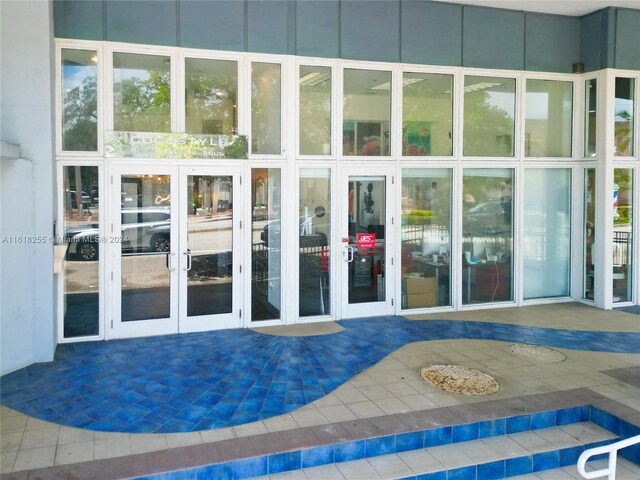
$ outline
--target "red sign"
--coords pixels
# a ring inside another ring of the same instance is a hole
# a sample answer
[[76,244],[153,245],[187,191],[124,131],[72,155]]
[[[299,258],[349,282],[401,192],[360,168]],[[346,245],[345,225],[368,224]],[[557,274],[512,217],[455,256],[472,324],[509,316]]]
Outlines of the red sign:
[[376,237],[375,233],[361,233],[357,235],[357,248],[375,248],[376,244]]

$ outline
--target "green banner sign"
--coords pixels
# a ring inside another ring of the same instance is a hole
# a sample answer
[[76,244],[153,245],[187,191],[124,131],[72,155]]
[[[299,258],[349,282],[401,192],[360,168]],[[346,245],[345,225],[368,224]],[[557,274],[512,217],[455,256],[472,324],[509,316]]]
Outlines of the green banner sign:
[[173,133],[107,131],[105,135],[105,157],[118,158],[160,158],[183,159],[248,159],[248,144],[246,136],[230,135],[217,135]]

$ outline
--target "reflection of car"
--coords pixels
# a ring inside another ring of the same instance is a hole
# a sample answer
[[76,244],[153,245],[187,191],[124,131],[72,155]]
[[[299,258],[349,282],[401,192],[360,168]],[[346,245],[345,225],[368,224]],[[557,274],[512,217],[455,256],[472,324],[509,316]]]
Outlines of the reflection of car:
[[[300,247],[325,246],[327,245],[327,235],[317,230],[328,230],[328,225],[324,224],[319,225],[313,224],[313,234],[308,234],[304,231],[305,223],[304,219],[301,217],[299,224],[300,233],[299,240]],[[280,247],[281,237],[281,224],[280,220],[276,220],[265,225],[262,230],[260,236],[265,245],[277,248]]]
[[501,200],[489,201],[477,204],[464,214],[463,221],[464,230],[472,234],[480,234],[478,233],[490,234],[507,231],[511,228],[511,199],[503,201]]
[[[83,208],[88,208],[91,202],[91,198],[87,192],[83,191],[82,191],[81,195]],[[77,196],[77,192],[73,190],[69,190],[69,191],[71,198],[71,208],[78,208]]]
[[[141,209],[121,210],[121,243],[123,252],[168,252],[170,248],[170,210],[161,208],[145,208]],[[65,231],[65,237],[69,245],[67,256],[89,261],[98,259],[99,245],[100,241],[98,224],[88,224],[70,228]]]

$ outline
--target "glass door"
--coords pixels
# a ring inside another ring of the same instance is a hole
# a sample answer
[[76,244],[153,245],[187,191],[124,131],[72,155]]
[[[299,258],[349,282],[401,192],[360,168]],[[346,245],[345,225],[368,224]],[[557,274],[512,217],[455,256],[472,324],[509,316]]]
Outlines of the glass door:
[[344,171],[342,196],[344,201],[342,229],[342,290],[343,318],[392,314],[394,309],[393,289],[390,282],[393,277],[391,256],[393,248],[390,240],[393,232],[391,215],[393,211],[391,203],[392,196],[389,191],[392,181],[391,175],[381,168],[379,172],[374,170],[371,175],[363,175]]
[[177,245],[178,241],[177,177],[175,169],[157,167],[149,168],[129,166],[116,167],[113,177],[112,214],[109,230],[113,240],[106,246],[112,251],[114,297],[112,319],[108,329],[112,338],[154,335],[178,332],[178,305],[177,286],[179,262]]
[[241,246],[239,215],[235,212],[240,212],[239,167],[181,167],[181,174],[179,274],[180,280],[180,315],[179,332],[188,332],[241,327],[239,279]]

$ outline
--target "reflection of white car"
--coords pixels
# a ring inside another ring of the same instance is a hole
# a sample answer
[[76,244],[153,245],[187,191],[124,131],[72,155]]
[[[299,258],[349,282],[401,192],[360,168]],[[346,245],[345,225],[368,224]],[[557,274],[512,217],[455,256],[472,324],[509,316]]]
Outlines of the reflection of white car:
[[[170,251],[170,210],[162,208],[144,208],[140,209],[126,209],[121,212],[121,247],[123,252],[157,252],[161,253]],[[100,241],[98,224],[88,224],[70,228],[65,231],[66,241],[70,244],[67,253],[68,257],[75,257],[81,260],[89,261],[98,260],[99,245]]]

